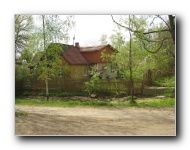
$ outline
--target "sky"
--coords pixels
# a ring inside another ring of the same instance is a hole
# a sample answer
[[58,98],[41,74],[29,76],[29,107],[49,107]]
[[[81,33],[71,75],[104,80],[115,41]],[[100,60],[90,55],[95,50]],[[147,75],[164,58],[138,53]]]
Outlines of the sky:
[[[75,35],[75,39],[74,42],[79,42],[80,46],[91,46],[100,44],[99,40],[102,35],[102,34],[106,34],[108,38],[108,42],[109,40],[109,38],[113,32],[114,26],[114,24],[111,18],[111,15],[74,15],[76,25],[73,29],[69,31],[70,40],[69,40],[68,44],[72,45],[73,43],[73,38]],[[42,24],[39,18],[39,15],[33,15],[36,26],[41,26]],[[65,15],[59,15],[60,19],[65,20]]]
[[[111,17],[111,15],[74,15],[75,21],[76,21],[76,25],[73,29],[69,31],[70,41],[69,39],[68,44],[73,45],[73,37],[75,36],[74,44],[75,42],[79,42],[80,46],[93,46],[101,44],[100,41],[101,36],[106,33],[108,42],[110,45],[109,38],[113,33],[114,35],[113,31],[116,26]],[[42,25],[41,20],[39,23],[39,16],[33,15],[35,22],[37,26],[41,26]],[[65,15],[59,15],[60,19],[64,20],[66,19]],[[159,19],[153,21],[155,22],[153,23],[160,21]],[[153,20],[151,19],[150,19],[151,21]]]
[[[100,44],[99,41],[102,34],[106,34],[109,37],[111,35],[114,28],[114,24],[111,18],[111,15],[75,15],[76,27],[74,31],[73,32],[73,36],[75,31],[75,42],[79,42],[80,46],[87,46]],[[69,44],[71,44],[73,43],[72,36]]]

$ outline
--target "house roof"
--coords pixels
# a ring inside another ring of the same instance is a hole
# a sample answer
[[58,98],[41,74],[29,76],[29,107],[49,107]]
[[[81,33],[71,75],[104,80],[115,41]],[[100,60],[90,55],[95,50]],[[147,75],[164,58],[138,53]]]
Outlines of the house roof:
[[63,45],[64,55],[63,53],[63,58],[67,60],[66,61],[70,64],[75,65],[86,65],[90,63],[84,58],[80,52],[80,50],[78,48],[71,45],[68,45],[68,48],[64,49],[64,45],[66,44],[61,44]]
[[[94,54],[94,52],[103,50],[104,49],[107,47],[111,48],[114,51],[116,51],[112,46],[108,44],[104,45],[92,46],[85,47],[81,47],[80,48],[79,43],[75,43],[75,46],[71,45],[70,45],[66,48],[62,48],[65,49],[63,56],[66,60],[67,62],[68,60],[68,63],[75,65],[93,64],[94,63],[102,62],[101,58],[99,58],[100,56],[96,54]],[[85,54],[89,53],[88,54],[88,55]],[[63,45],[65,45],[64,43]]]
[[108,45],[102,45],[94,46],[84,47],[80,47],[80,51],[83,52],[91,52],[98,51],[104,48],[110,44],[106,44]]
[[[61,46],[63,51],[60,54],[65,61],[71,65],[88,65],[93,63],[95,62],[91,60],[91,57],[84,56],[85,52],[92,52],[90,55],[93,55],[93,52],[94,52],[101,50],[108,46],[112,48],[113,49],[110,44],[104,45],[93,46],[83,47],[70,45],[58,43],[51,43],[49,46],[50,50],[53,50],[57,45],[57,47]],[[39,62],[36,60],[39,60],[39,57],[36,56],[41,56],[41,55],[37,54],[39,55],[35,55],[34,60],[33,58],[33,63],[35,62]],[[97,62],[99,61],[97,60],[96,60]]]

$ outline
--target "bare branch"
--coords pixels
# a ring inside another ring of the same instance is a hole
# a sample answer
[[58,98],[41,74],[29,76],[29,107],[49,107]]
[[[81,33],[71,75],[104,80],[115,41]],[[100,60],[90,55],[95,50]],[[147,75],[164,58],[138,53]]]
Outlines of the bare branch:
[[162,20],[167,26],[170,32],[171,27],[170,29],[170,27],[166,21],[159,15],[155,15]]
[[141,31],[133,30],[132,29],[121,24],[115,21],[115,20],[112,15],[111,15],[113,22],[122,27],[127,29],[128,30],[129,30],[134,33],[141,33],[145,35],[148,34],[157,33],[169,31],[167,32],[171,31],[168,29],[156,30],[145,32],[142,33]]
[[[137,34],[136,35],[137,37],[142,40],[149,42],[162,42],[164,40],[152,40],[142,37]],[[165,40],[168,39],[170,38],[165,38]]]
[[[169,31],[167,32],[171,31],[167,29],[163,29],[161,30],[157,30],[145,32],[142,34],[146,34],[144,35],[148,34],[157,33]],[[138,33],[140,33],[139,30]],[[136,30],[136,32],[137,32],[137,31]]]
[[115,20],[112,15],[111,15],[113,22],[122,27],[127,29],[128,30],[133,31],[131,32],[136,32],[134,31],[130,28],[123,25],[115,21]]
[[154,20],[158,17],[154,17],[150,24],[150,27],[153,23],[154,25]]
[[162,40],[160,46],[154,51],[147,50],[149,49],[147,48],[145,43],[142,41],[144,49],[151,53],[157,53],[161,48],[164,42],[167,38],[166,38]]

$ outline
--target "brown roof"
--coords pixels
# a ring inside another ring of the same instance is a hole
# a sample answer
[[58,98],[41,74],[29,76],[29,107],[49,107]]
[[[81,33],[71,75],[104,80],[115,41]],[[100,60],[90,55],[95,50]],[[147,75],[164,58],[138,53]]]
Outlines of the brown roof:
[[[101,50],[108,46],[112,48],[113,49],[110,44],[104,45],[93,46],[85,47],[79,47],[78,45],[78,47],[71,45],[64,44],[58,43],[53,43],[55,46],[55,44],[57,45],[61,45],[63,50],[63,53],[61,54],[66,62],[72,65],[87,65],[92,63],[91,61],[91,57],[87,58],[82,55],[86,53],[84,52],[93,52]],[[94,55],[93,53],[92,55]],[[97,59],[96,61],[98,61]]]
[[64,50],[65,45],[63,44],[62,43],[64,52],[63,56],[65,60],[66,59],[67,62],[72,65],[85,65],[89,64],[87,60],[81,55],[83,54],[81,54],[79,49],[71,45],[66,45],[69,46],[65,49]]
[[83,52],[92,52],[100,50],[109,45],[109,44],[105,45],[101,45],[95,46],[84,47],[80,47],[80,51]]

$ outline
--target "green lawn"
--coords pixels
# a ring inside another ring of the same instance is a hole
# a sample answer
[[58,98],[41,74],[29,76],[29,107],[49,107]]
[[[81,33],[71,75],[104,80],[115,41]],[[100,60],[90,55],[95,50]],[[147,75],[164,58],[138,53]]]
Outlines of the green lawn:
[[124,102],[120,102],[116,100],[108,102],[109,101],[87,101],[83,102],[79,101],[60,101],[56,100],[52,101],[39,100],[35,99],[28,100],[24,99],[16,99],[15,104],[18,105],[23,105],[40,106],[46,106],[65,107],[82,106],[100,107],[102,106],[107,107],[113,107],[111,106],[120,107],[174,107],[175,105],[175,99],[173,98],[161,99],[149,98],[145,98],[147,99],[142,99],[136,100],[136,103],[134,104],[132,104],[128,101]]

